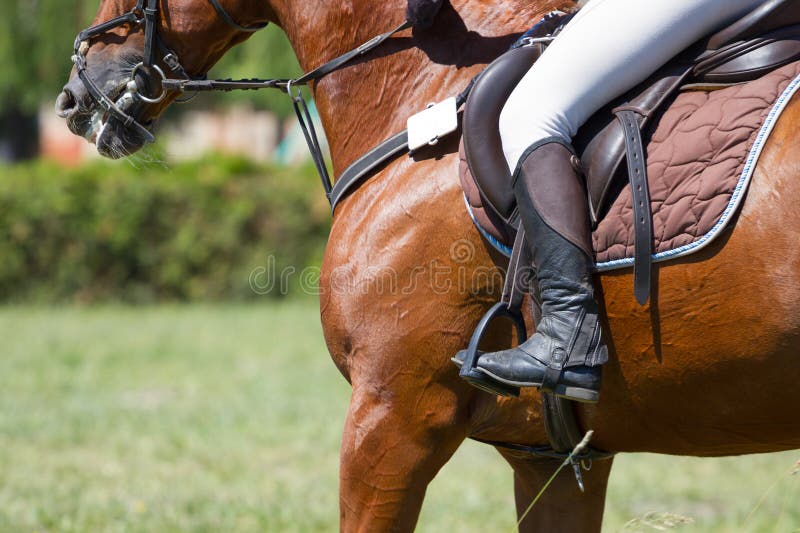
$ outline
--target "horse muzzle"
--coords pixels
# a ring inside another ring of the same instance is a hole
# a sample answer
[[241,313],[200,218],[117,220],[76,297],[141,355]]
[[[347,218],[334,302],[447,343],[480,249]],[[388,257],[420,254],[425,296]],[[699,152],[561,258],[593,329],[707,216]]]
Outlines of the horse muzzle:
[[103,107],[89,92],[80,77],[74,76],[63,89],[56,101],[55,108],[56,115],[65,119],[71,132],[96,145],[97,150],[102,156],[115,159],[131,155],[153,140],[151,132],[155,119],[138,118],[148,115],[148,101],[137,96],[130,88],[130,81],[121,80],[104,84],[116,107],[132,117],[136,117],[137,127],[133,128]]

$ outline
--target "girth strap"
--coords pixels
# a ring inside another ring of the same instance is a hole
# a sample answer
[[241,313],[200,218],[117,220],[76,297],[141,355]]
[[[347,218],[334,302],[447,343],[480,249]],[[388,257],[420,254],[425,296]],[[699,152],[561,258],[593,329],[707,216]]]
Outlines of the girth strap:
[[613,110],[621,123],[625,134],[626,156],[632,197],[634,220],[634,294],[639,304],[643,305],[648,301],[651,287],[652,257],[652,215],[647,174],[646,156],[641,133],[638,123],[637,115],[642,115],[642,111],[630,106],[624,106]]
[[[365,180],[371,177],[384,165],[409,152],[407,130],[403,130],[384,141],[370,150],[347,167],[333,185],[328,196],[332,212],[335,212],[337,206],[344,197]],[[456,105],[460,108],[465,102],[475,83],[475,77],[470,83],[456,98]]]

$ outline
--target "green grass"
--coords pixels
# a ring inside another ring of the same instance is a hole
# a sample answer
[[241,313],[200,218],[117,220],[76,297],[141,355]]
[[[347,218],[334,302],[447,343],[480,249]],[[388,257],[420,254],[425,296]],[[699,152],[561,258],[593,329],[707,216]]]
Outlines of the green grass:
[[[0,531],[27,532],[168,531],[332,531],[338,524],[337,491],[338,440],[350,390],[326,355],[315,303],[296,302],[243,306],[122,308],[116,307],[54,309],[17,307],[0,309]],[[691,517],[696,522],[684,531],[769,531],[791,532],[800,529],[800,475],[788,476],[800,452],[719,460],[699,460],[640,455],[619,457],[612,479],[604,530],[619,532],[628,521],[656,510]],[[468,442],[431,486],[420,523],[419,531],[510,531],[514,523],[510,470],[492,449]],[[745,519],[766,492],[766,499],[745,525]]]

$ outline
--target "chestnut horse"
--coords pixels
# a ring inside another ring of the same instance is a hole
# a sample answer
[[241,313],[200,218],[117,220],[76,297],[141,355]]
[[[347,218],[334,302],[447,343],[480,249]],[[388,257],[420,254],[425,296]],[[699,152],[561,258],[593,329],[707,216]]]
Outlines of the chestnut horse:
[[[450,357],[465,346],[476,323],[500,293],[500,279],[490,270],[499,261],[476,231],[464,207],[459,181],[455,138],[418,159],[403,158],[389,165],[342,202],[335,214],[320,285],[325,338],[333,360],[353,388],[341,446],[341,529],[347,531],[411,530],[416,523],[427,485],[467,437],[534,445],[547,444],[538,392],[528,391],[519,399],[498,398],[475,390],[460,380]],[[582,427],[595,430],[594,446],[611,451],[710,456],[767,452],[800,448],[800,352],[800,256],[797,252],[800,192],[800,101],[794,99],[772,135],[733,230],[698,255],[659,266],[652,304],[640,308],[633,298],[631,272],[598,275],[612,357],[606,369],[601,403],[577,409]],[[572,2],[555,0],[450,0],[430,30],[407,30],[345,69],[328,76],[313,87],[337,174],[369,147],[403,129],[408,116],[463,89],[480,68],[500,54],[517,35],[550,9],[572,7]],[[238,24],[277,23],[287,34],[303,67],[308,70],[403,22],[406,0],[219,0]],[[160,38],[179,55],[188,73],[201,74],[246,35],[223,22],[207,0],[161,0]],[[597,462],[586,476],[586,492],[581,495],[571,473],[563,472],[523,524],[525,531],[599,531],[612,460]],[[88,52],[89,72],[106,91],[119,93],[130,73],[132,58],[142,57],[143,32],[122,26],[93,40]],[[74,132],[96,140],[102,115],[74,75],[56,105]],[[518,506],[524,509],[558,464],[500,450],[513,468]],[[117,122],[102,132],[106,155],[136,151],[142,142]],[[98,23],[131,9],[134,0],[102,0],[97,19]],[[136,109],[136,118],[145,123],[156,118],[173,98]],[[510,331],[497,331],[496,343],[509,340]]]

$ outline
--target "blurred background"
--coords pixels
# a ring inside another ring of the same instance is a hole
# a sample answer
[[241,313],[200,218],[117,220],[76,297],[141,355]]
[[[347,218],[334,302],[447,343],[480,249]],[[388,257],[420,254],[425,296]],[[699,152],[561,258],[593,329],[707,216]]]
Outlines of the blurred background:
[[[99,159],[90,144],[72,135],[52,111],[55,98],[68,77],[74,34],[91,23],[98,0],[0,0],[0,379],[0,531],[333,531],[338,525],[337,472],[339,438],[350,390],[330,361],[322,337],[314,281],[330,226],[330,213],[286,98],[274,92],[204,95],[183,106],[174,106],[161,122],[157,143],[131,159],[114,162]],[[612,479],[604,528],[608,531],[800,531],[800,487],[796,452],[764,456],[708,460],[637,455],[619,457]],[[515,526],[511,471],[492,449],[467,442],[430,488],[419,527],[421,531],[509,531]],[[281,30],[270,27],[231,52],[211,74],[220,77],[286,77],[300,72]]]

